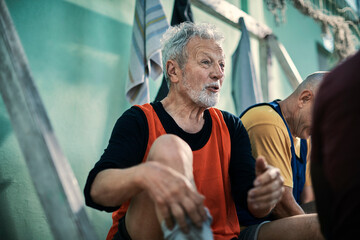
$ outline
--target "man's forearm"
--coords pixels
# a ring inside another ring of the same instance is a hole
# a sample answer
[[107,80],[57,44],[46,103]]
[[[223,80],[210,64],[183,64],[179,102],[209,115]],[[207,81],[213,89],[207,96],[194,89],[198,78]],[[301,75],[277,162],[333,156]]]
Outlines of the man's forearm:
[[274,217],[278,219],[281,218],[297,215],[306,214],[303,210],[295,200],[292,194],[292,188],[288,187],[285,186],[285,190],[282,198],[279,202],[275,207],[272,213]]
[[303,204],[314,201],[315,199],[315,198],[312,186],[304,186],[301,196],[301,204]]
[[93,182],[91,188],[90,195],[93,201],[98,204],[108,207],[114,207],[120,205],[142,190],[139,184],[138,175],[138,171],[141,165],[125,169],[107,169],[102,171],[98,173]]

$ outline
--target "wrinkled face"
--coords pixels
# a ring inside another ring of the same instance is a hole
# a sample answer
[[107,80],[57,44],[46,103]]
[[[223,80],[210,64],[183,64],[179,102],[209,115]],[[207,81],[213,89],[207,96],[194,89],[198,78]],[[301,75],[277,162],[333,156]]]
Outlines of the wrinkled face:
[[219,99],[220,91],[224,78],[224,72],[225,64],[224,55],[222,49],[215,41],[202,39],[196,37],[190,40],[187,45],[188,58],[183,71],[181,84],[189,99],[193,102],[201,107],[205,107],[206,108],[215,106]]

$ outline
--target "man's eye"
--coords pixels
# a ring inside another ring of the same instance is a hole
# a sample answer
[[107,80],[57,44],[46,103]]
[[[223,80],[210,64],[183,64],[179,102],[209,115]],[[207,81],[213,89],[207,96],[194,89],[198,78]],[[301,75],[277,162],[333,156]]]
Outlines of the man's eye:
[[224,69],[225,68],[225,64],[221,63],[219,64],[222,69]]
[[207,65],[211,63],[210,62],[209,60],[203,60],[202,63]]

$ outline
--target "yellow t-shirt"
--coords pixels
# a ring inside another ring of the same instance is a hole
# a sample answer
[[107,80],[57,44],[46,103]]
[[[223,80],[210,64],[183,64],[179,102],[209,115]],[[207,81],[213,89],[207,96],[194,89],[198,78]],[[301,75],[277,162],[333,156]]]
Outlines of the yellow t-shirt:
[[[242,121],[245,127],[248,132],[251,144],[253,157],[256,158],[260,155],[264,156],[269,164],[280,169],[281,174],[284,179],[284,186],[293,187],[293,177],[291,165],[291,143],[286,126],[281,117],[272,107],[265,105],[263,106],[255,107],[247,111],[241,118]],[[308,139],[307,143],[308,147],[307,156],[306,177],[305,186],[311,186],[311,182],[309,164],[310,154],[310,142]],[[295,152],[299,158],[300,152],[300,139],[293,137],[294,142]]]

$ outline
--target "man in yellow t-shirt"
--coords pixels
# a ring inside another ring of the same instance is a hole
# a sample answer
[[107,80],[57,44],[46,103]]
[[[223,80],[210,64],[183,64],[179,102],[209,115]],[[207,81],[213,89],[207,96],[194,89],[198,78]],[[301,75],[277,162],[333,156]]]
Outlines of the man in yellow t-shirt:
[[282,198],[273,211],[273,217],[277,218],[281,218],[305,213],[300,205],[314,200],[308,164],[310,154],[310,146],[309,142],[312,118],[312,110],[315,95],[321,81],[326,73],[324,72],[317,72],[308,76],[289,97],[282,101],[276,100],[270,103],[257,104],[244,111],[241,116],[241,119],[248,132],[254,157],[263,156],[268,160],[269,164],[279,168],[284,179],[285,191]]

